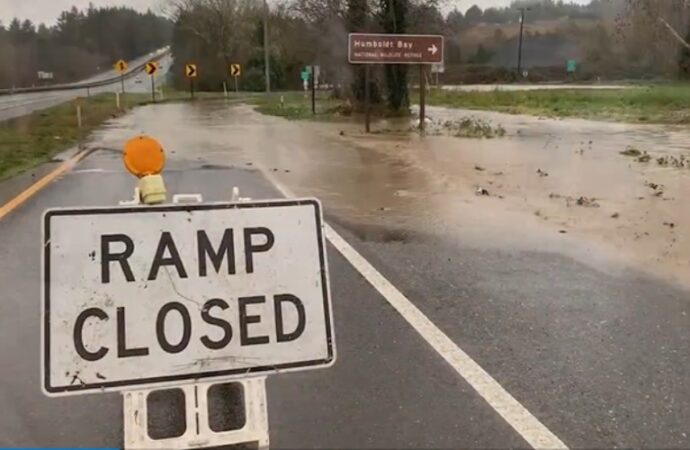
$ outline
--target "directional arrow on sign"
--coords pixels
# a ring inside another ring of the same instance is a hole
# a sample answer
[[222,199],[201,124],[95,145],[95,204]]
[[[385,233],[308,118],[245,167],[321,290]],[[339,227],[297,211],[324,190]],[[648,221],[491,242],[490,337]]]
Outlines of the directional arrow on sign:
[[158,66],[156,62],[147,62],[145,66],[145,70],[147,74],[152,75],[156,73],[158,69]]
[[189,78],[193,78],[197,77],[197,68],[195,64],[187,64],[185,67],[186,76]]
[[428,51],[431,52],[432,55],[435,55],[438,51],[438,49],[436,45],[434,44],[432,44],[432,46],[428,48]]

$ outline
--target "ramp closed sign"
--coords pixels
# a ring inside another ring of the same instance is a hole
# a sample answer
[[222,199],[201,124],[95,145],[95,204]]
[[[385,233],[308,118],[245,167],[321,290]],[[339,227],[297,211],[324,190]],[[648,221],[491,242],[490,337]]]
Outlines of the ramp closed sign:
[[332,365],[335,355],[321,210],[317,200],[304,200],[210,205],[50,210],[44,216],[43,385],[47,395],[61,395],[174,383],[207,378],[231,378]]

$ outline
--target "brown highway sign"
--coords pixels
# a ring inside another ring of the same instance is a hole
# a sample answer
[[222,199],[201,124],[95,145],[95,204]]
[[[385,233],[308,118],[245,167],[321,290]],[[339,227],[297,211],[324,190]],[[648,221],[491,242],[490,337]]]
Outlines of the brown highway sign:
[[352,33],[349,35],[348,52],[349,62],[355,64],[438,64],[444,62],[444,36],[432,35],[382,34]]

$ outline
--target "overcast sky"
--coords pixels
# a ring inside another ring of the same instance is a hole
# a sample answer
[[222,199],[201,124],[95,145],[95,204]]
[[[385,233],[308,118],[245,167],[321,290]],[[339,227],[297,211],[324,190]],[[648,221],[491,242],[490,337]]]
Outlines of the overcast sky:
[[[161,5],[165,3],[165,0],[0,0],[0,20],[6,25],[13,17],[28,18],[37,23],[54,24],[60,12],[74,5],[80,8],[86,8],[91,1],[95,6],[115,5],[119,6],[124,5],[143,11],[150,8],[155,11],[160,10]],[[499,6],[507,6],[512,0],[446,0],[446,6],[449,11],[456,7],[463,12],[475,3],[483,8]],[[573,0],[578,3],[588,3],[589,0]]]

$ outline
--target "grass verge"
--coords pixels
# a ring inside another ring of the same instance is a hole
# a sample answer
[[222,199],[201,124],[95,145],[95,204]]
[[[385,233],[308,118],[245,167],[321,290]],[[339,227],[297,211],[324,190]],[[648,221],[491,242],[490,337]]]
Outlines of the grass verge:
[[690,84],[665,85],[634,87],[612,90],[579,90],[571,89],[520,91],[510,91],[498,90],[486,92],[465,92],[434,89],[427,98],[430,105],[481,110],[490,110],[514,114],[525,114],[550,117],[576,117],[599,120],[637,123],[690,124]]
[[[116,117],[123,113],[117,110],[113,94],[102,94],[81,100],[82,114],[82,129],[77,129],[76,102],[70,102],[32,113],[28,115],[0,122],[0,181],[51,159],[54,155],[73,146],[108,119]],[[126,104],[131,107],[150,102],[150,96],[142,94],[127,94]]]
[[316,114],[313,113],[311,99],[310,95],[305,96],[304,92],[286,92],[267,95],[263,95],[254,97],[249,100],[250,104],[254,105],[256,110],[263,114],[281,117],[290,120],[324,120],[329,121],[344,117],[351,113],[342,100],[334,99],[326,92],[318,92],[316,98]]

